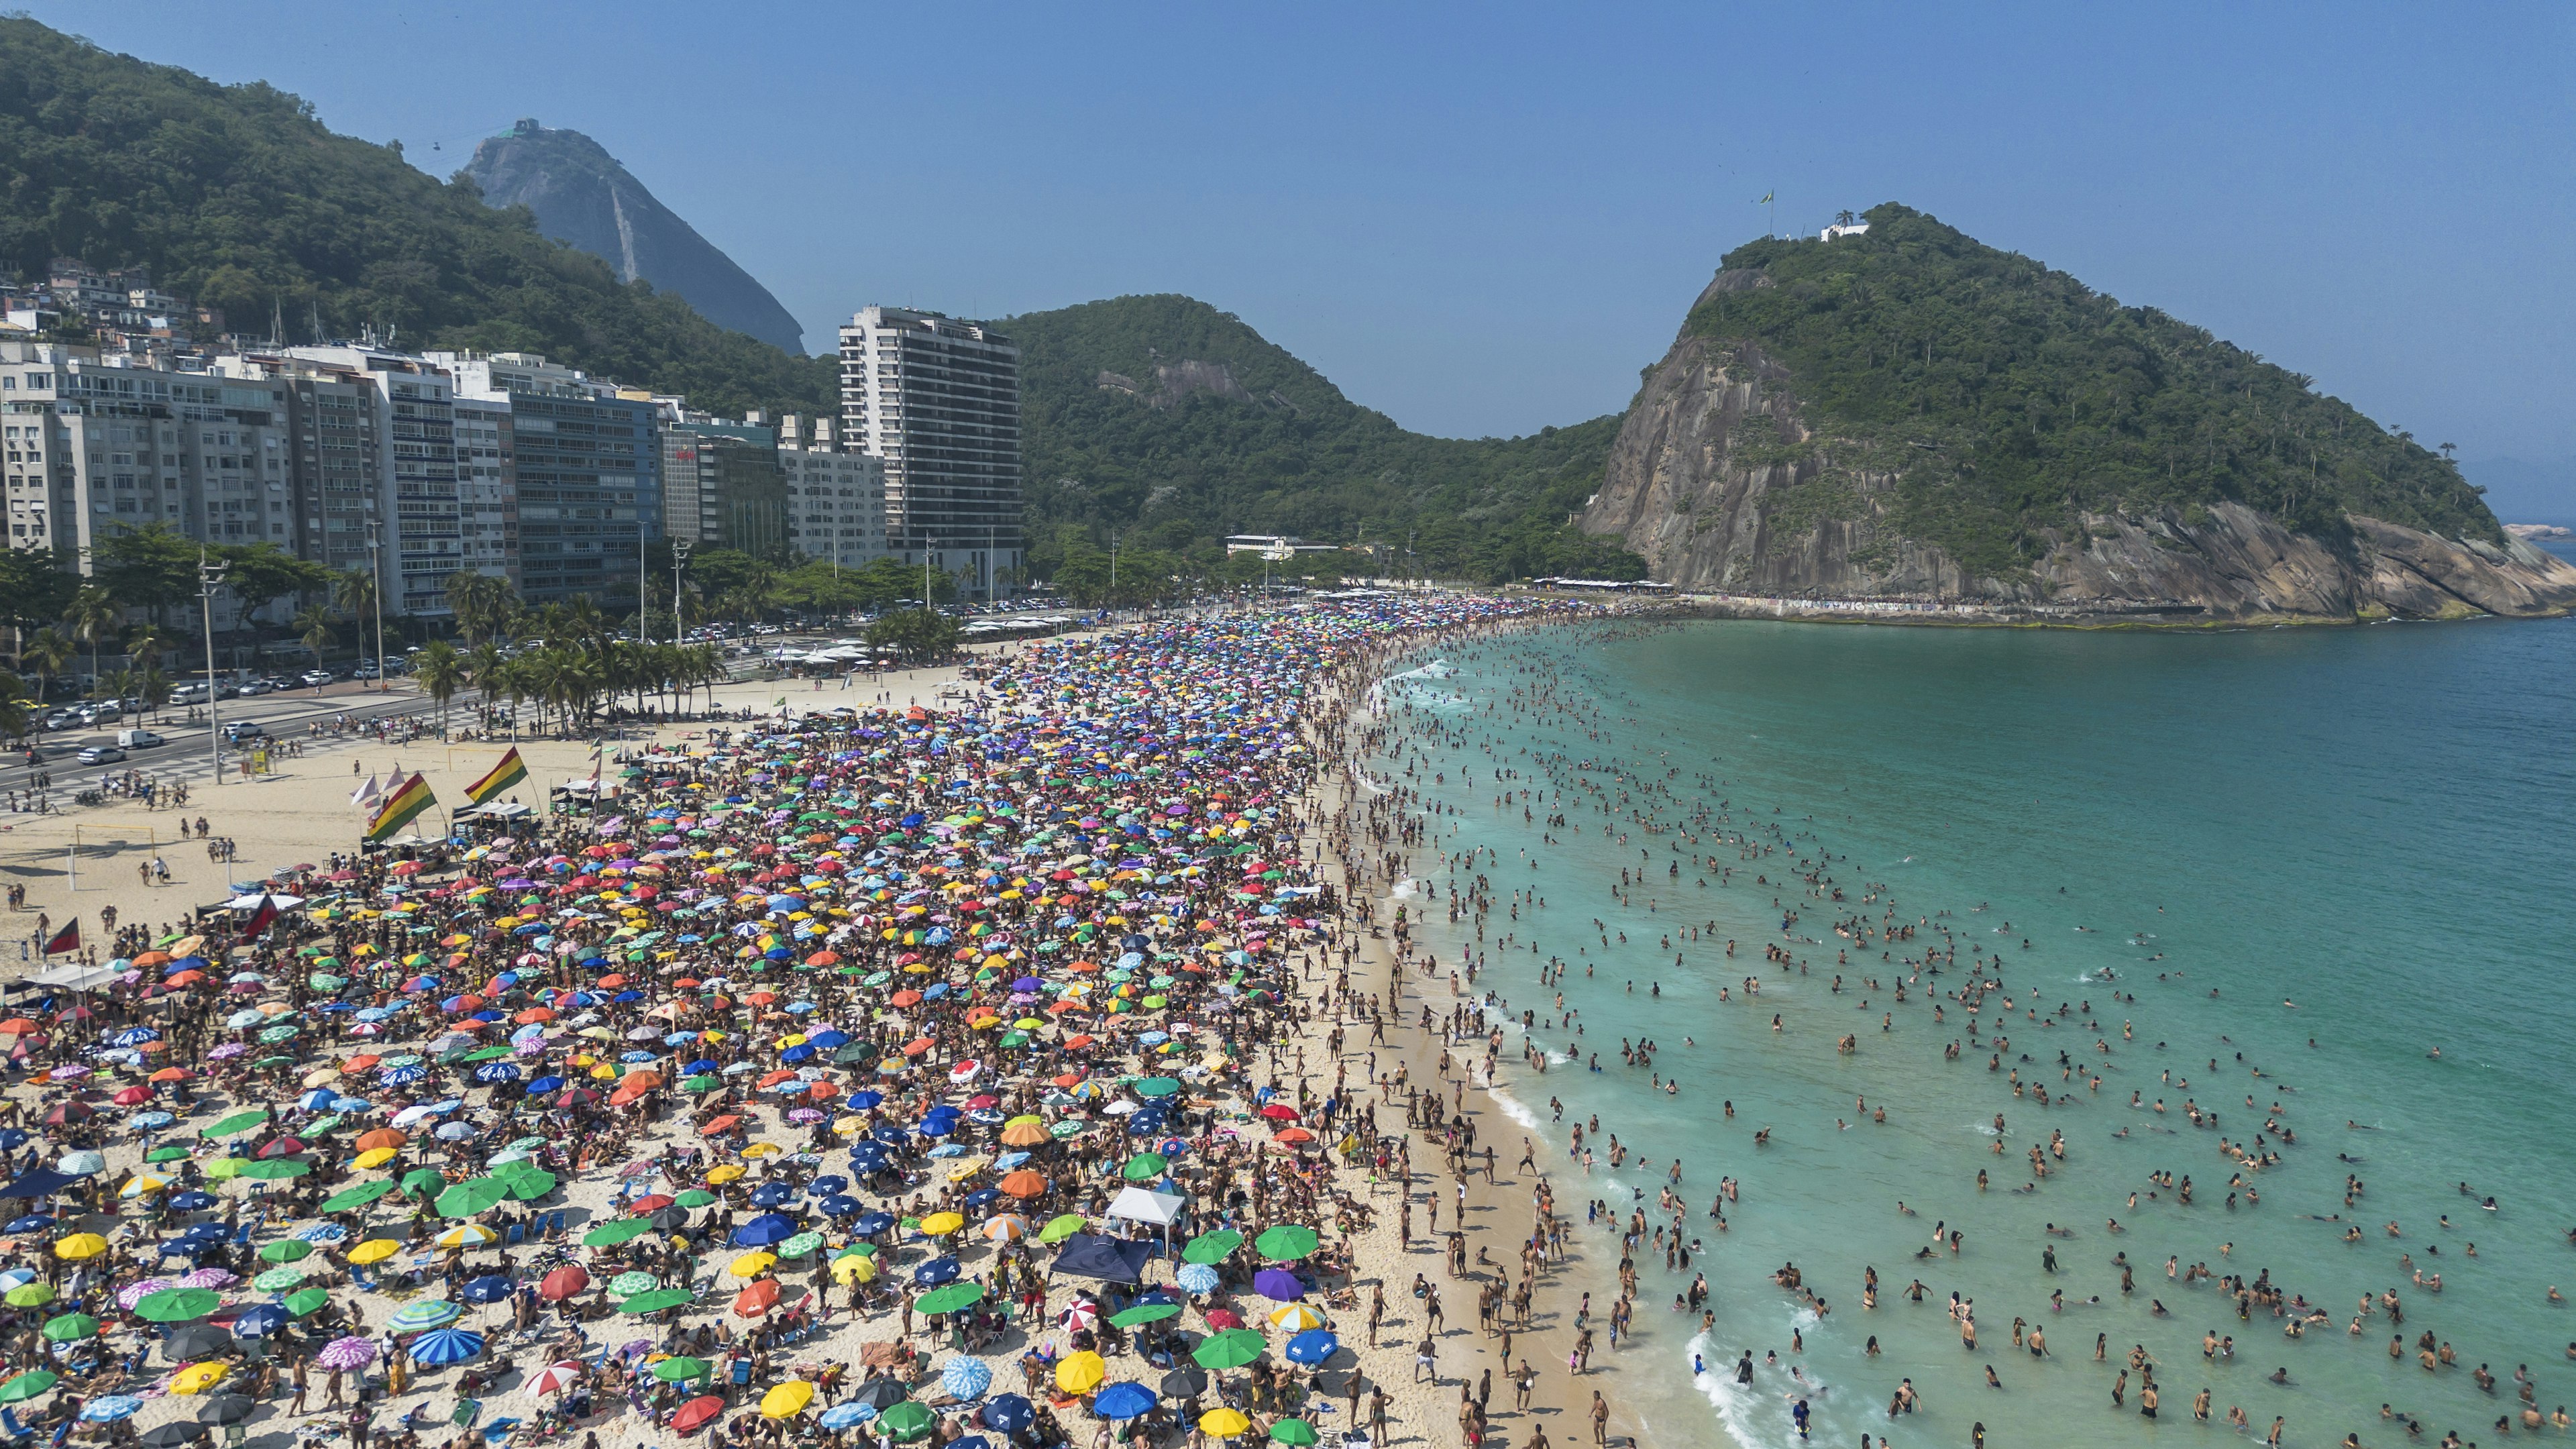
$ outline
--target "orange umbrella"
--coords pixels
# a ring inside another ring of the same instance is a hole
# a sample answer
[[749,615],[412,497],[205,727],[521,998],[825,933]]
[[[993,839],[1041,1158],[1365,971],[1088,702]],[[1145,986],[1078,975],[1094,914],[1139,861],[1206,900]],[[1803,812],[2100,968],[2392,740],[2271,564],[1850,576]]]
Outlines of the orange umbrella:
[[640,1069],[626,1073],[620,1080],[620,1091],[630,1088],[640,1090],[664,1085],[664,1077],[658,1070],[648,1069]]
[[923,998],[920,992],[908,989],[895,992],[889,999],[891,1005],[897,1008],[907,1008],[920,1002]]
[[761,1317],[777,1304],[780,1292],[779,1280],[773,1278],[757,1281],[738,1294],[732,1305],[732,1311],[738,1316],[749,1318]]
[[513,1022],[524,1025],[543,1023],[554,1019],[555,1014],[551,1009],[544,1007],[532,1007],[514,1014]]
[[181,988],[204,982],[207,978],[203,972],[192,969],[177,973],[167,978],[163,984],[172,988]]
[[767,1006],[775,1003],[778,998],[774,993],[764,990],[751,992],[743,999],[754,1006]]
[[391,1128],[378,1128],[363,1134],[356,1139],[355,1146],[362,1151],[384,1148],[398,1149],[408,1144],[407,1134],[400,1130]]
[[902,1050],[902,1054],[909,1056],[919,1056],[931,1049],[934,1043],[929,1037],[920,1037],[906,1044]]
[[762,1076],[757,1083],[758,1088],[765,1089],[779,1082],[795,1078],[797,1074],[794,1069],[776,1069]]
[[741,1120],[738,1116],[726,1115],[714,1120],[701,1129],[701,1136],[715,1136],[731,1129],[739,1124]]
[[1274,1135],[1274,1141],[1294,1145],[1314,1141],[1314,1133],[1303,1127],[1292,1126],[1282,1130]]
[[361,1071],[377,1066],[382,1059],[379,1055],[369,1053],[352,1057],[342,1064],[344,1071]]
[[11,1018],[4,1022],[0,1022],[0,1033],[17,1034],[42,1031],[41,1024],[22,1016]]
[[622,973],[611,973],[598,979],[596,986],[603,990],[613,990],[623,987],[628,984],[627,979]]
[[807,1094],[812,1100],[819,1101],[828,1100],[838,1095],[841,1089],[836,1083],[829,1081],[815,1081],[807,1088]]
[[166,952],[157,950],[149,950],[133,958],[131,964],[136,967],[150,967],[170,964],[175,958]]
[[1046,1191],[1048,1184],[1044,1176],[1034,1171],[1023,1169],[1004,1175],[996,1184],[996,1189],[1008,1196],[1022,1199],[1033,1198]]
[[188,1070],[176,1067],[168,1067],[155,1072],[147,1079],[151,1082],[158,1083],[185,1080],[189,1078],[191,1074]]
[[1022,1123],[1004,1129],[999,1139],[1003,1145],[1017,1147],[1031,1147],[1046,1144],[1050,1139],[1050,1135],[1043,1126],[1035,1123]]

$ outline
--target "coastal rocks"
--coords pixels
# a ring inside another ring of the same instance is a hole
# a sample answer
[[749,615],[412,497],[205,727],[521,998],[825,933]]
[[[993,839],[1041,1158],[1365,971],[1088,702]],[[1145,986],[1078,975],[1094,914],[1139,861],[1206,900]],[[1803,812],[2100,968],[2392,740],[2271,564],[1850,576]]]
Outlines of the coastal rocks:
[[[1687,330],[1645,378],[1611,450],[1602,484],[1579,518],[1585,532],[1613,536],[1648,561],[1652,577],[1687,592],[1832,600],[1895,600],[2045,617],[2187,621],[2549,615],[2576,609],[2576,568],[2514,536],[2500,544],[2444,537],[2356,515],[2338,537],[2298,533],[2239,503],[2081,515],[2079,530],[2042,532],[2040,558],[2010,577],[1978,576],[1939,547],[1905,535],[1889,516],[1905,461],[1817,435],[1799,415],[1787,371],[1752,345],[1719,343]],[[1702,297],[1764,285],[1759,275],[1720,272]]]

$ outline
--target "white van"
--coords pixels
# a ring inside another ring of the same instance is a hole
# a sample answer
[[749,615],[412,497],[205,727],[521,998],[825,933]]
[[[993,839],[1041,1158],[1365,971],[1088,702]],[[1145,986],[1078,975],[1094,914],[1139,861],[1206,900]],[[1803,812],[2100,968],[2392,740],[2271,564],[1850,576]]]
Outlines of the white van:
[[119,747],[131,750],[157,747],[166,743],[165,738],[148,729],[124,729],[117,732],[116,743]]

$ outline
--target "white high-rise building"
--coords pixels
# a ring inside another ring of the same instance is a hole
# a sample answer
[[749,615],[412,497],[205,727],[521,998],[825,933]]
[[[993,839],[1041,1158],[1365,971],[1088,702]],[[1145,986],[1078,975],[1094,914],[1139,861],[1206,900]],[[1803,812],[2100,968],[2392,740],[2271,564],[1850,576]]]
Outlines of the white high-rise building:
[[850,568],[862,567],[889,552],[884,460],[859,453],[840,451],[833,419],[805,419],[792,414],[780,419],[777,455],[786,483],[789,545],[793,553]]
[[1018,351],[1008,338],[977,324],[910,309],[870,305],[840,330],[842,444],[884,461],[890,550],[910,564],[928,563],[955,576],[966,598],[994,598],[1006,590],[1023,560]]

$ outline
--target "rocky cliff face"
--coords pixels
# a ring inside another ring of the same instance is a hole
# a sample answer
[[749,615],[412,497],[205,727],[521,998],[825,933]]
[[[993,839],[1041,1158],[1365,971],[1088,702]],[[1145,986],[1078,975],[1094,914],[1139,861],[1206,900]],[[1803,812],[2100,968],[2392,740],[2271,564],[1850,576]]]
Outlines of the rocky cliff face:
[[799,355],[805,351],[800,326],[762,285],[660,202],[595,141],[576,131],[543,128],[533,120],[521,120],[510,134],[482,141],[465,173],[479,185],[487,203],[496,207],[529,205],[543,233],[611,262],[626,280],[644,279],[659,290],[678,294],[705,318]]
[[[1616,537],[1650,563],[1653,577],[1688,591],[1851,600],[1893,598],[2037,611],[2048,615],[2190,619],[2445,617],[2482,613],[2528,617],[2576,610],[2576,568],[2510,535],[2503,544],[2454,539],[2355,515],[2344,538],[2297,535],[2241,504],[2082,516],[2079,530],[2048,530],[2043,557],[2014,577],[1972,576],[1941,549],[1904,536],[1889,514],[1904,459],[1875,456],[1812,431],[1799,414],[1789,373],[1754,347],[1719,343],[1685,332],[1645,381],[1611,451],[1602,487],[1581,515],[1585,531]],[[1702,297],[1766,284],[1750,273],[1722,272]]]

